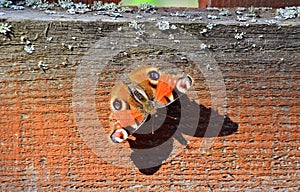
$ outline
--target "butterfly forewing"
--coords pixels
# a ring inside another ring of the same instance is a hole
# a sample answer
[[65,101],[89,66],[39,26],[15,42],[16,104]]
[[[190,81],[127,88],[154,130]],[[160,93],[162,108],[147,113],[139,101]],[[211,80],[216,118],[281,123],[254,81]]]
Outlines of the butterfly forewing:
[[142,105],[137,101],[135,99],[132,95],[132,94],[128,88],[124,83],[120,82],[113,87],[111,94],[110,106],[113,113],[112,117],[116,120],[116,124],[115,129],[125,128],[129,126],[133,128],[133,129],[137,129],[145,120],[147,116],[147,114],[142,109]]
[[158,81],[157,87],[156,90],[155,99],[162,104],[167,105],[172,102],[174,101],[173,92],[174,88],[176,85],[177,80],[169,75],[163,74]]

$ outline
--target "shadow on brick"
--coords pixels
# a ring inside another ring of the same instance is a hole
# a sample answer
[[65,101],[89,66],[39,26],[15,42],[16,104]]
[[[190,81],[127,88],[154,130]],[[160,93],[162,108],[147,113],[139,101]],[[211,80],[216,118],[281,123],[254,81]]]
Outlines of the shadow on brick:
[[[174,148],[174,141],[177,140],[183,149],[189,143],[184,135],[196,137],[208,138],[209,137],[220,137],[230,135],[238,130],[238,124],[231,121],[229,117],[219,115],[217,111],[205,107],[189,100],[187,96],[184,96],[165,108],[159,109],[157,114],[162,114],[166,112],[168,116],[174,117],[177,119],[165,117],[167,115],[157,115],[157,117],[151,116],[147,121],[138,131],[133,134],[136,140],[128,139],[130,146],[133,151],[131,155],[131,158],[136,167],[143,173],[147,175],[151,175],[158,171],[161,166],[170,156]],[[155,129],[153,135],[152,132],[153,126],[157,127],[156,122],[161,122],[158,129]],[[216,118],[218,122],[213,122]]]

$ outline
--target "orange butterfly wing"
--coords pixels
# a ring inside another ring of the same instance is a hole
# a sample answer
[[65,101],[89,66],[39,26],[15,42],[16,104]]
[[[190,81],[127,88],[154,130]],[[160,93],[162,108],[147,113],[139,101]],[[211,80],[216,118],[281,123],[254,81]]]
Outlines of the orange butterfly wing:
[[[155,99],[159,102],[166,105],[174,100],[173,95],[173,91],[176,85],[177,81],[177,79],[165,74],[162,74],[158,82],[156,90]],[[165,99],[168,98],[169,100]]]
[[[111,97],[110,104],[112,112],[112,118],[116,120],[116,124],[114,128],[117,129],[124,128],[129,126],[133,128],[133,129],[137,129],[145,120],[147,116],[147,115],[141,108],[141,104],[134,100],[134,99],[130,93],[127,86],[124,83],[120,82],[115,85],[111,91]],[[118,104],[120,108],[116,109],[116,106],[114,106],[114,102],[118,99]]]
[[120,110],[122,111],[118,111],[114,112],[113,116],[114,120],[115,118],[119,124],[123,128],[127,127],[128,126],[135,127],[136,123],[139,122],[137,123],[141,124],[145,118],[145,114],[140,111],[136,110]]
[[[174,101],[173,92],[177,82],[177,78],[173,78],[172,76],[165,74],[159,71],[159,69],[154,67],[148,66],[141,66],[129,74],[129,78],[135,83],[137,84],[146,92],[150,99],[153,98],[158,104],[158,106],[164,106],[169,104],[169,103]],[[153,79],[152,83],[151,81],[148,77],[148,72],[150,72],[151,71],[156,71],[160,76],[157,82],[156,83]]]

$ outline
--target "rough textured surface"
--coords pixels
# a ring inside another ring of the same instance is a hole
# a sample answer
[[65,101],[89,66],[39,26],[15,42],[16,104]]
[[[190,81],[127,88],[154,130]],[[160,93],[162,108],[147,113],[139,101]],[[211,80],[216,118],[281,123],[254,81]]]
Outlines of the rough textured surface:
[[256,0],[198,0],[199,4],[200,5],[204,5],[214,7],[248,7],[252,6],[259,7],[272,7],[274,8],[292,6],[300,6],[299,1],[295,0],[282,0],[274,1]]
[[[257,22],[247,26],[234,20],[235,16],[214,20],[198,20],[194,18],[211,14],[207,12],[196,12],[190,20],[182,17],[170,17],[170,12],[164,12],[155,15],[145,14],[141,22],[156,23],[153,17],[166,19],[178,26],[184,26],[184,30],[201,40],[213,57],[222,74],[226,90],[226,112],[228,117],[224,123],[224,133],[215,138],[213,145],[208,149],[202,150],[203,132],[207,126],[213,99],[207,86],[208,80],[198,71],[193,68],[193,62],[180,55],[180,50],[174,50],[159,46],[133,48],[114,56],[111,60],[111,68],[107,68],[99,78],[96,90],[97,109],[100,121],[109,135],[108,107],[109,89],[117,77],[113,77],[132,65],[150,56],[158,60],[162,58],[177,65],[185,66],[187,71],[195,78],[195,87],[193,93],[199,96],[197,102],[202,111],[196,133],[184,149],[172,158],[163,157],[161,165],[151,169],[128,168],[112,164],[100,157],[87,145],[78,128],[74,116],[73,85],[80,66],[87,65],[83,58],[96,41],[119,30],[127,30],[128,23],[136,16],[128,16],[114,20],[106,16],[79,15],[71,16],[61,12],[50,16],[37,11],[13,12],[5,9],[6,14],[0,17],[0,22],[12,24],[14,31],[11,40],[0,33],[0,116],[0,170],[1,191],[32,191],[67,190],[71,191],[94,190],[156,190],[176,191],[194,189],[199,191],[274,190],[284,191],[288,190],[295,191],[299,190],[300,171],[299,167],[300,155],[299,127],[300,39],[299,18],[272,24],[266,21],[274,19],[273,15],[266,15]],[[121,144],[131,150],[147,145],[138,143],[146,137],[136,135],[137,141]],[[199,49],[200,45],[185,43],[185,39],[178,39],[183,46],[191,52]],[[23,50],[27,39],[35,46],[35,50],[31,55]],[[217,24],[204,35],[203,31],[209,22]],[[123,40],[135,38],[135,31]],[[112,41],[110,49],[120,46]],[[107,147],[106,151],[116,152]],[[237,33],[243,33],[242,39]],[[214,67],[207,65],[207,70]]]

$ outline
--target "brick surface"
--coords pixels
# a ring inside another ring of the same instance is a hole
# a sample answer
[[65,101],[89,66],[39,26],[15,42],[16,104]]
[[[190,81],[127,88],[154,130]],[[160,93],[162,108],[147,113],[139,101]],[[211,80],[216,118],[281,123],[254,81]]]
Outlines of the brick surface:
[[[210,88],[219,90],[218,86],[208,88],[209,78],[205,77],[202,71],[196,70],[191,60],[185,61],[180,51],[157,46],[133,48],[110,59],[110,67],[98,74],[99,80],[96,86],[96,109],[99,120],[109,137],[109,91],[116,79],[115,75],[148,57],[153,57],[157,63],[164,61],[184,67],[195,78],[195,84],[191,93],[198,96],[196,103],[188,100],[189,107],[198,107],[201,113],[195,135],[187,128],[181,130],[182,135],[190,135],[191,138],[186,147],[170,158],[171,150],[160,154],[161,165],[148,169],[140,169],[142,154],[137,149],[159,144],[172,134],[171,129],[158,130],[160,134],[146,135],[136,134],[136,140],[119,145],[131,151],[131,162],[137,166],[127,167],[112,163],[95,152],[83,135],[94,133],[87,123],[87,133],[80,132],[75,114],[74,106],[81,104],[74,101],[74,89],[75,81],[86,81],[89,74],[84,74],[78,78],[78,68],[89,65],[83,59],[95,42],[104,37],[108,37],[122,26],[124,31],[134,16],[125,16],[121,19],[117,20],[89,15],[78,15],[72,16],[61,13],[60,17],[50,16],[37,11],[17,15],[8,10],[0,20],[11,24],[14,29],[14,36],[10,39],[0,33],[0,74],[0,111],[1,115],[0,122],[0,186],[2,191],[81,191],[85,190],[106,191],[150,191],[185,191],[189,190],[202,191],[235,191],[239,190],[264,191],[299,191],[299,152],[300,148],[299,135],[299,86],[300,80],[299,47],[299,18],[272,25],[266,22],[253,23],[248,27],[241,25],[232,18],[215,21],[204,19],[200,21],[192,21],[182,18],[170,18],[170,22],[184,26],[184,30],[193,35],[207,46],[221,72],[226,90],[226,110],[227,116],[219,136],[212,136],[215,140],[210,148],[206,149],[201,146],[208,136],[204,134],[211,114],[224,115],[210,110],[214,103]],[[24,37],[35,45],[35,53],[29,54],[24,51]],[[199,45],[182,38],[181,45],[185,45],[190,52],[197,50]],[[102,144],[106,141],[98,141],[101,149],[113,156],[118,152]],[[180,116],[179,103],[168,107],[172,115]],[[200,33],[210,23],[217,23],[207,34]],[[239,32],[246,32],[243,39],[233,38]],[[45,72],[37,65],[41,61],[47,65]],[[185,142],[179,135],[174,135],[173,141]],[[122,40],[135,38],[135,30]],[[264,16],[261,20],[272,19],[274,15]],[[171,122],[165,122],[164,128],[173,126]],[[102,135],[89,135],[94,140]],[[205,65],[208,71],[215,66]],[[93,99],[93,95],[84,95],[88,99]],[[94,50],[106,48],[103,44]],[[161,17],[160,14],[148,17]],[[112,38],[112,46],[119,47],[114,43]],[[186,123],[193,120],[191,116]]]

